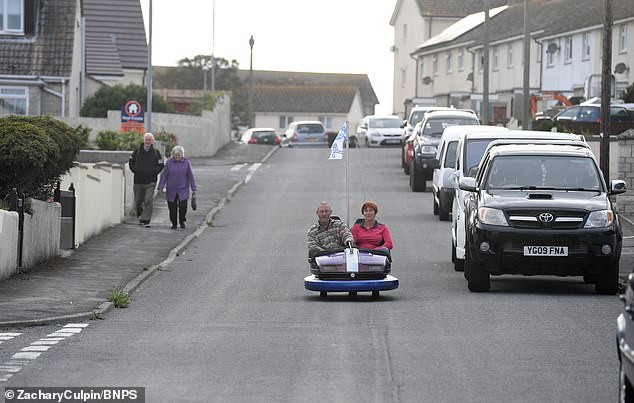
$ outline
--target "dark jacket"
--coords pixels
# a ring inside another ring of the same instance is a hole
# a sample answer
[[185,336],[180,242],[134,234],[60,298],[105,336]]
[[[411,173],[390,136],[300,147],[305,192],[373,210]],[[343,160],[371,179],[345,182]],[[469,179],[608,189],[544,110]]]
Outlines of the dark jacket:
[[134,150],[130,158],[129,163],[130,170],[134,173],[134,184],[146,184],[155,183],[158,174],[160,173],[164,166],[160,152],[152,146],[146,152],[142,143],[138,148]]

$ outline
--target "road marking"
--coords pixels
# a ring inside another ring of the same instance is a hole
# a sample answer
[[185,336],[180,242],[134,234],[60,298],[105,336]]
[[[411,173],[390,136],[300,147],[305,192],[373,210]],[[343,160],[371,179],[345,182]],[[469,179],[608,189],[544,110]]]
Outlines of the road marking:
[[[15,374],[21,371],[23,367],[39,357],[43,353],[47,351],[53,346],[69,337],[79,333],[86,328],[89,324],[85,323],[72,323],[66,325],[59,330],[31,343],[30,345],[23,348],[18,352],[12,355],[11,360],[0,366],[0,382],[6,382]],[[22,333],[0,333],[0,337],[12,339]]]
[[248,171],[251,172],[253,172],[257,170],[262,164],[260,163],[255,163],[250,167],[249,167]]
[[234,165],[231,169],[231,171],[237,171],[241,169],[243,167],[247,165],[247,163],[243,163],[243,164]]

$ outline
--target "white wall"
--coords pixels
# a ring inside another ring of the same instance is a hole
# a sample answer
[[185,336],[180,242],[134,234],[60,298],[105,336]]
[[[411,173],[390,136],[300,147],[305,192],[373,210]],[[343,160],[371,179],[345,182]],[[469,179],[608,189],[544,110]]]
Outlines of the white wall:
[[32,214],[25,214],[24,219],[24,229],[22,259],[22,267],[25,269],[33,268],[39,263],[54,257],[58,256],[60,243],[61,209],[61,204],[56,202],[50,203],[33,199],[29,199],[31,206]]
[[17,264],[18,232],[18,216],[17,212],[11,212],[0,209],[0,281],[9,277],[16,272]]

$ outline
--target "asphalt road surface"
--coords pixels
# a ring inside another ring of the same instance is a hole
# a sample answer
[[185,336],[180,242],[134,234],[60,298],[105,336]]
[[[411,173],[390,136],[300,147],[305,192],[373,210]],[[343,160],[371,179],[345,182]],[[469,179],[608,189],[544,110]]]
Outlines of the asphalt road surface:
[[[471,294],[461,273],[454,272],[450,259],[450,224],[433,217],[431,193],[412,193],[400,168],[400,149],[352,149],[349,160],[350,221],[359,216],[360,203],[369,198],[379,203],[378,220],[388,225],[394,239],[393,274],[400,279],[400,289],[382,293],[378,301],[361,292],[356,299],[344,294],[330,294],[325,300],[302,287],[307,272],[305,230],[316,221],[315,209],[320,200],[330,200],[335,213],[346,220],[346,160],[328,161],[328,149],[292,149],[280,149],[217,215],[211,227],[165,270],[158,273],[133,294],[130,308],[114,310],[104,321],[92,321],[80,332],[62,340],[16,373],[3,386],[145,386],[148,402],[188,401],[391,402],[596,402],[616,401],[618,364],[615,348],[616,318],[622,306],[617,296],[596,296],[593,287],[576,278],[502,276],[492,278],[492,293]],[[17,330],[22,334],[4,342],[0,351],[0,361],[5,363],[16,350],[61,328],[49,326]]]

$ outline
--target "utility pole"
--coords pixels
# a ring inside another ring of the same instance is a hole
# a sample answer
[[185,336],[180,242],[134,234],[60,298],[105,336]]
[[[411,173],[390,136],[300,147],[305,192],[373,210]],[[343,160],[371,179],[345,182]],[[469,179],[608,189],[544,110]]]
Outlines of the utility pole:
[[151,132],[152,128],[151,122],[152,112],[152,0],[149,0],[149,30],[148,53],[148,70],[147,93],[146,118],[146,132]]
[[215,51],[215,0],[213,0],[212,5],[212,43],[211,66],[211,91],[214,92],[215,90],[215,59],[214,55]]
[[249,83],[248,106],[248,113],[249,127],[253,127],[254,123],[253,114],[253,53],[254,39],[252,34],[249,41],[250,49],[250,60]]
[[524,0],[524,33],[523,58],[524,62],[523,69],[523,100],[522,104],[523,108],[522,119],[522,126],[523,130],[527,130],[531,129],[530,118],[530,104],[529,106],[530,98],[530,29],[529,25],[530,17],[530,9],[529,0]]
[[484,26],[483,69],[483,86],[482,109],[482,113],[481,118],[484,125],[489,125],[489,119],[488,113],[489,107],[489,5],[488,0],[483,0],[484,4],[484,11],[485,15]]
[[601,124],[600,122],[602,136],[600,146],[600,166],[603,173],[605,182],[609,183],[610,178],[609,171],[610,147],[610,114],[611,92],[612,37],[613,16],[612,9],[612,0],[604,0],[605,11],[604,12],[603,43],[601,92]]

